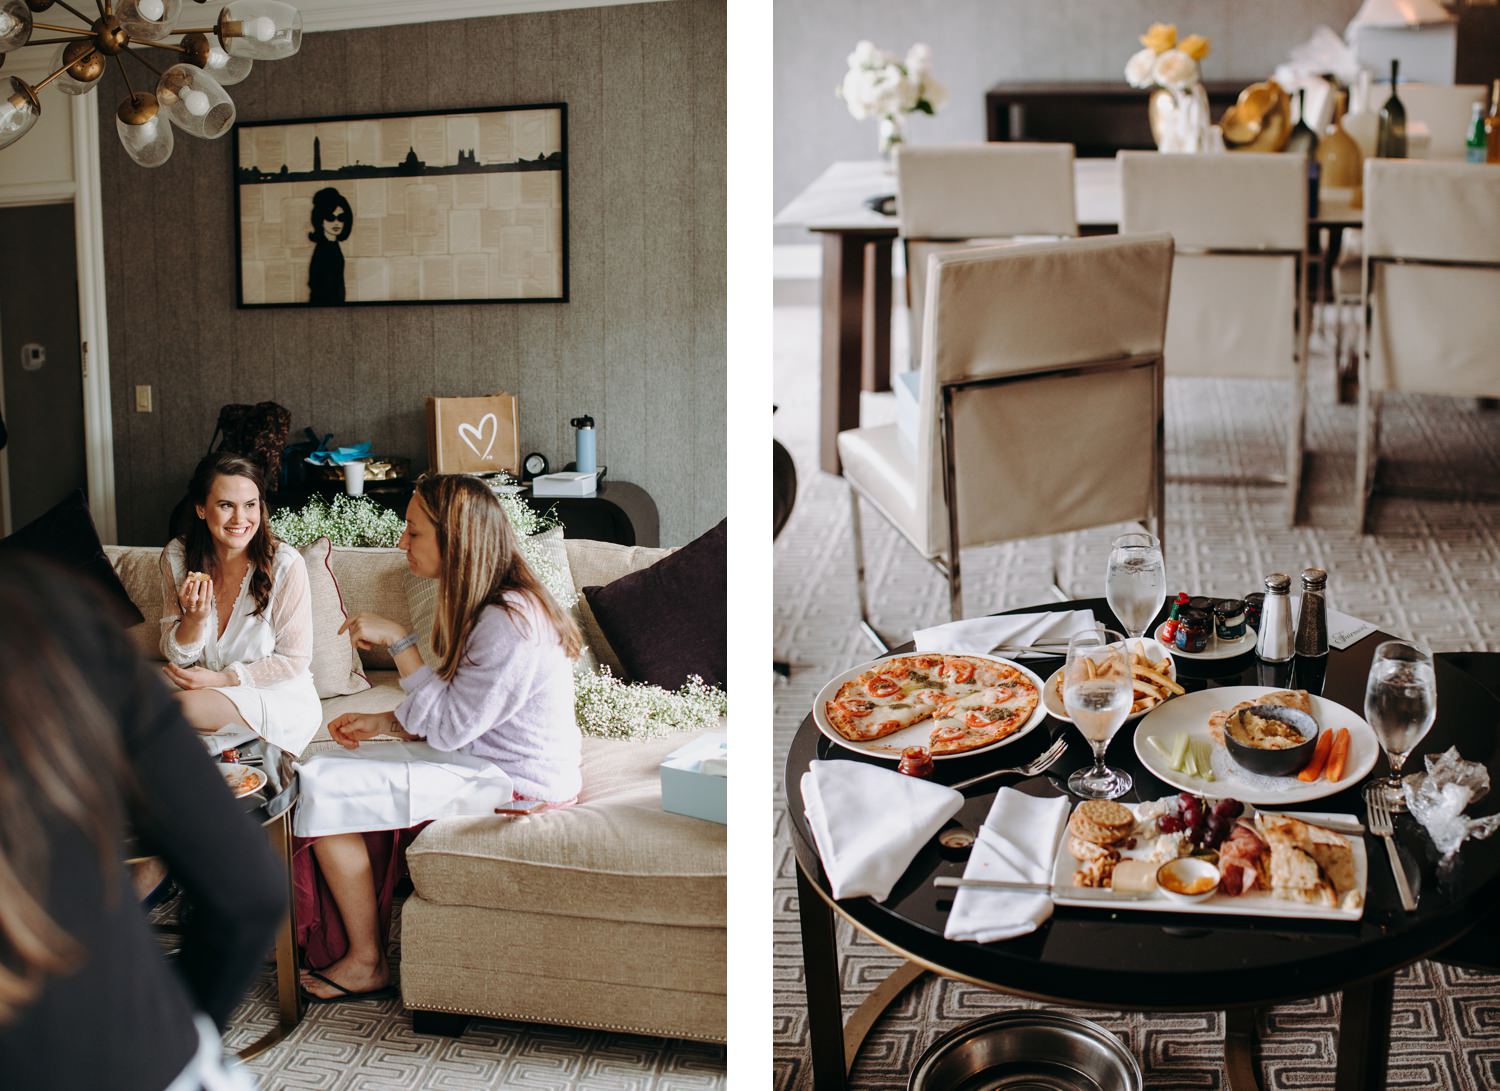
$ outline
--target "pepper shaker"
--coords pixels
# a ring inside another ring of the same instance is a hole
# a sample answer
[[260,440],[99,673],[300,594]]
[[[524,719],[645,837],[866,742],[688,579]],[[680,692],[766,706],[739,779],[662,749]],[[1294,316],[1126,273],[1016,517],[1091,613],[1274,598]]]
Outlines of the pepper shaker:
[[1329,649],[1326,592],[1327,574],[1325,570],[1310,567],[1301,573],[1302,593],[1294,645],[1296,656],[1309,658],[1327,655]]
[[1265,594],[1257,643],[1257,655],[1262,661],[1274,663],[1285,662],[1292,659],[1294,654],[1293,629],[1289,596],[1290,579],[1288,575],[1279,572],[1268,575],[1264,580]]

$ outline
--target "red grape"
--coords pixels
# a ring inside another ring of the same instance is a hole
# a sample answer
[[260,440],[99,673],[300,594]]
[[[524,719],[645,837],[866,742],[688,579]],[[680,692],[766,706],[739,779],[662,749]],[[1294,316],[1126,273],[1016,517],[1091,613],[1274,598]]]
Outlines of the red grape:
[[1168,813],[1160,816],[1157,821],[1158,828],[1163,833],[1173,833],[1180,832],[1183,827],[1181,819],[1175,814]]
[[1232,798],[1226,798],[1218,802],[1212,813],[1226,823],[1238,817],[1243,811],[1243,804]]

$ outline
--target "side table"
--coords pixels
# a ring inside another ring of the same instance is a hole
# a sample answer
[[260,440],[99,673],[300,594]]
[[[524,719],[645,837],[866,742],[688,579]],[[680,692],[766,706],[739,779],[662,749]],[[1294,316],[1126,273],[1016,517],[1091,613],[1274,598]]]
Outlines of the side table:
[[652,497],[641,487],[631,482],[605,479],[592,497],[533,497],[529,487],[520,494],[524,502],[538,512],[552,511],[561,522],[568,537],[584,538],[630,546],[658,547],[660,542],[658,509]]

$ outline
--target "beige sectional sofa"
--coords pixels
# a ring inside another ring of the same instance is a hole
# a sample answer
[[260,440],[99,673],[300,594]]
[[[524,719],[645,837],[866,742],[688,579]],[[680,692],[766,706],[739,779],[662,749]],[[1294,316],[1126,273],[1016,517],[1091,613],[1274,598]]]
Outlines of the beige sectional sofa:
[[[426,1013],[490,1017],[723,1042],[726,1022],[726,827],[661,811],[658,763],[691,735],[640,741],[584,737],[582,787],[578,805],[520,820],[492,817],[436,820],[417,837],[407,854],[414,890],[402,908],[400,982],[403,1001],[420,1029],[453,1029],[453,1021],[429,1018]],[[347,613],[374,612],[409,625],[404,554],[394,549],[332,549],[329,562]],[[156,549],[108,546],[105,550],[146,620],[132,632],[142,650],[155,657],[161,604]],[[602,585],[653,563],[667,551],[570,539],[565,544],[575,586]],[[324,725],[307,752],[330,746],[325,724],[340,712],[392,710],[403,697],[394,670],[367,655],[364,668],[372,688],[324,700]],[[618,662],[582,600],[575,613],[594,656],[620,674]],[[318,641],[341,639],[318,629]]]

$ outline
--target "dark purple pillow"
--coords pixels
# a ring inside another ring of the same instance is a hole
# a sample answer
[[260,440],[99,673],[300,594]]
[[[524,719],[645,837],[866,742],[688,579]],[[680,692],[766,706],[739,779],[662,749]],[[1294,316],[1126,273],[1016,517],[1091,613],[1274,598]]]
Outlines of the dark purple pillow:
[[0,558],[25,553],[42,556],[89,579],[113,601],[119,604],[121,624],[128,627],[143,621],[143,615],[133,602],[104,551],[82,491],[76,489],[54,507],[25,526],[0,541]]
[[631,680],[651,683],[671,690],[682,686],[690,675],[698,675],[708,684],[727,688],[727,574],[726,521],[722,521],[710,531],[646,569],[625,576],[603,587],[585,587],[584,594],[600,627]]

